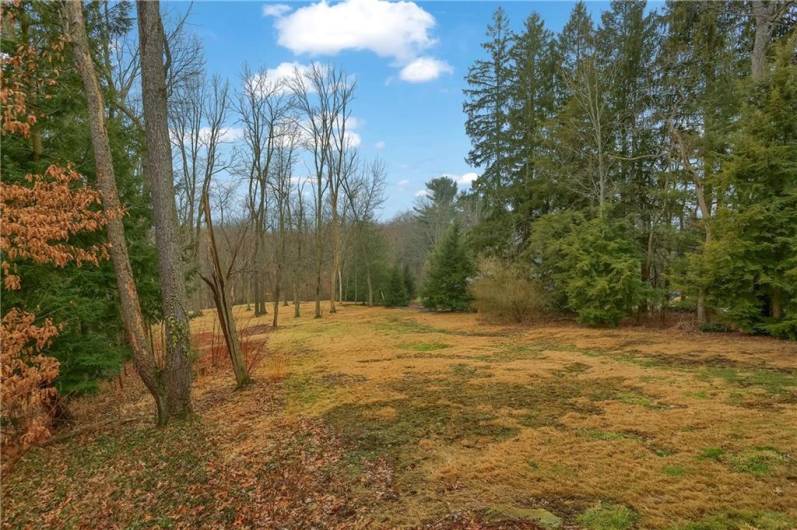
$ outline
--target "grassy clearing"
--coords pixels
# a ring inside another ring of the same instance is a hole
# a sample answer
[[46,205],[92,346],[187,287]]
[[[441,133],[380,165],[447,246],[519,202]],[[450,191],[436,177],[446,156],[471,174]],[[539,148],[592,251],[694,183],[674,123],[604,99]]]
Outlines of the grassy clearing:
[[[157,430],[143,420],[85,435],[29,453],[3,482],[3,527],[79,528],[89,526],[139,528],[309,527],[543,528],[708,530],[737,529],[787,530],[797,525],[797,441],[797,346],[768,339],[694,335],[642,330],[598,330],[558,324],[531,328],[505,328],[479,323],[475,316],[342,306],[338,314],[320,319],[283,317],[278,332],[267,332],[262,321],[246,316],[254,337],[268,336],[268,351],[254,368],[255,386],[234,393],[231,375],[220,369],[199,375],[194,392],[198,419]],[[78,422],[91,422],[112,403],[115,416],[149,413],[149,402],[131,375],[123,390],[111,388],[74,406]],[[198,335],[212,330],[211,313],[192,322]]]

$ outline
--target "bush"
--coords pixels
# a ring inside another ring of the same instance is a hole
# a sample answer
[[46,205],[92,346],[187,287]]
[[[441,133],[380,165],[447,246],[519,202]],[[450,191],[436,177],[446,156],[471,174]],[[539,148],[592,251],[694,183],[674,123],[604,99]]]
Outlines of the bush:
[[535,320],[544,316],[549,309],[548,299],[542,285],[536,280],[529,278],[518,265],[505,263],[496,259],[488,259],[481,262],[479,268],[479,274],[470,287],[474,300],[474,304],[478,312],[496,320],[521,323]]
[[475,268],[465,246],[458,224],[453,224],[432,253],[429,262],[429,270],[422,289],[422,302],[424,306],[431,309],[460,311],[469,309],[471,297],[468,287],[468,280],[475,273]]
[[645,298],[645,286],[640,277],[641,261],[640,252],[626,224],[601,217],[587,220],[583,215],[572,212],[563,212],[544,216],[533,225],[534,233],[529,251],[530,256],[544,285],[551,289],[553,297],[563,298],[566,307],[576,312],[581,322],[596,325],[617,325],[621,319],[634,311]]
[[715,322],[707,323],[700,324],[699,329],[701,332],[716,333],[727,333],[733,331],[730,327],[724,324]]

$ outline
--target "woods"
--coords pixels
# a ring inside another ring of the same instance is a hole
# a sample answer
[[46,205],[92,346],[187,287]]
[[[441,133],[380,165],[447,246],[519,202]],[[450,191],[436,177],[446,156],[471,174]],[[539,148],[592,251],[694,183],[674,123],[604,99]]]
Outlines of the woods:
[[[574,310],[583,322],[616,324],[624,317],[662,314],[674,308],[694,310],[698,325],[719,324],[754,332],[794,338],[794,270],[788,266],[795,254],[794,210],[795,176],[778,173],[780,164],[790,165],[794,151],[793,120],[775,136],[750,128],[761,113],[797,113],[793,93],[794,57],[794,6],[787,3],[671,3],[662,11],[647,11],[644,2],[614,2],[595,25],[582,2],[576,5],[559,35],[546,30],[539,16],[532,14],[518,32],[512,31],[504,11],[498,8],[488,29],[484,56],[469,69],[466,96],[467,131],[474,144],[468,159],[483,171],[474,186],[483,210],[471,236],[476,251],[517,264],[542,291],[555,310]],[[743,220],[749,216],[772,221],[768,234],[750,235]],[[751,143],[763,142],[778,155],[748,149]],[[742,245],[757,258],[747,261],[737,253]],[[766,123],[778,129],[773,114]]]
[[[0,47],[2,344],[0,425],[4,480],[20,462],[23,474],[2,497],[14,500],[14,519],[21,528],[43,514],[25,507],[44,461],[84,493],[77,502],[91,514],[97,469],[108,469],[114,483],[97,492],[108,527],[132,525],[141,514],[115,503],[127,493],[175,527],[266,527],[284,519],[294,525],[450,528],[622,528],[790,528],[797,516],[783,499],[794,489],[789,426],[797,389],[793,352],[797,331],[797,4],[791,1],[693,2],[477,6],[488,20],[460,7],[368,0],[256,6],[260,16],[274,26],[269,39],[294,55],[277,65],[269,53],[225,57],[206,17],[223,8],[158,2],[4,1]],[[47,483],[53,526],[86,523]],[[697,477],[725,488],[726,500],[683,500],[705,486]],[[666,512],[636,496],[664,483]],[[444,150],[454,150],[467,171],[447,173]],[[446,22],[446,46],[432,33],[437,15]],[[459,130],[451,131],[443,103],[452,102]],[[344,29],[308,22],[318,11]],[[169,484],[155,499],[142,500],[141,491],[159,487]],[[411,135],[398,121],[415,115]],[[94,461],[81,467],[83,443]],[[229,7],[251,17],[251,5]],[[430,55],[459,54],[450,63]],[[395,84],[407,97],[393,102]],[[370,60],[386,60],[377,75]]]

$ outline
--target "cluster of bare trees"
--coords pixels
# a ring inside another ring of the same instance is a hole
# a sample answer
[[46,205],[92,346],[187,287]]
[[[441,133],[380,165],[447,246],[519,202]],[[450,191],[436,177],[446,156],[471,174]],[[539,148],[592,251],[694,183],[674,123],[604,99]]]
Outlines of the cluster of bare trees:
[[[336,312],[336,301],[343,299],[342,282],[344,254],[358,245],[359,224],[373,222],[376,209],[382,204],[385,171],[382,163],[360,161],[353,138],[352,103],[355,83],[341,71],[331,66],[314,64],[285,79],[265,70],[243,69],[239,92],[231,97],[228,83],[215,78],[208,83],[201,71],[172,97],[172,136],[176,151],[175,162],[180,222],[190,269],[201,272],[215,261],[212,255],[225,256],[229,290],[226,295],[232,302],[252,304],[255,316],[268,313],[267,302],[272,302],[273,326],[277,325],[280,307],[292,299],[294,317],[301,316],[300,299],[315,299],[314,317],[321,317],[321,297],[328,297],[330,312]],[[211,211],[224,220],[217,227],[225,235],[202,241],[199,233],[211,230],[208,216]],[[197,291],[193,301],[196,308],[204,307],[208,301]],[[215,201],[206,209],[199,205],[213,194]],[[224,248],[208,248],[210,239]]]
[[[214,305],[239,387],[250,381],[233,315],[233,304],[247,303],[257,316],[266,314],[270,303],[276,328],[281,306],[293,301],[293,317],[301,316],[301,300],[315,300],[314,317],[322,317],[321,298],[328,298],[330,313],[345,296],[343,285],[347,262],[369,253],[368,240],[373,237],[374,214],[383,201],[385,170],[381,161],[366,162],[358,157],[352,110],[355,82],[338,68],[317,64],[296,71],[287,79],[265,69],[254,71],[245,66],[237,90],[226,80],[206,75],[200,43],[185,32],[185,19],[164,24],[158,2],[137,2],[138,31],[129,41],[99,45],[104,58],[95,63],[86,25],[85,5],[73,0],[63,3],[63,19],[87,97],[98,182],[106,208],[120,210],[106,119],[119,114],[141,133],[145,143],[137,170],[151,199],[164,333],[162,358],[154,348],[133,275],[124,225],[118,218],[107,226],[123,317],[136,368],[156,401],[159,424],[191,412],[190,312]],[[374,301],[370,268],[365,261],[369,304]],[[99,10],[100,16],[110,16],[106,5]]]

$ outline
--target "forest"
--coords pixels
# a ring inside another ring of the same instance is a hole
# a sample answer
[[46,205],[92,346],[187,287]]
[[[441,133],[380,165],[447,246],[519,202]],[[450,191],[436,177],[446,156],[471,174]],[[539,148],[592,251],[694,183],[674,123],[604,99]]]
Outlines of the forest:
[[430,528],[743,529],[787,530],[797,524],[797,442],[797,3],[780,0],[739,2],[611,1],[596,18],[587,3],[575,2],[558,32],[529,3],[527,19],[513,20],[498,3],[482,27],[481,54],[469,62],[459,100],[469,147],[461,154],[477,174],[467,189],[453,176],[430,174],[411,207],[387,218],[396,168],[360,146],[360,76],[331,61],[295,64],[289,73],[243,62],[235,79],[213,72],[190,8],[180,15],[157,2],[3,1],[0,94],[2,114],[0,182],[2,528]]

